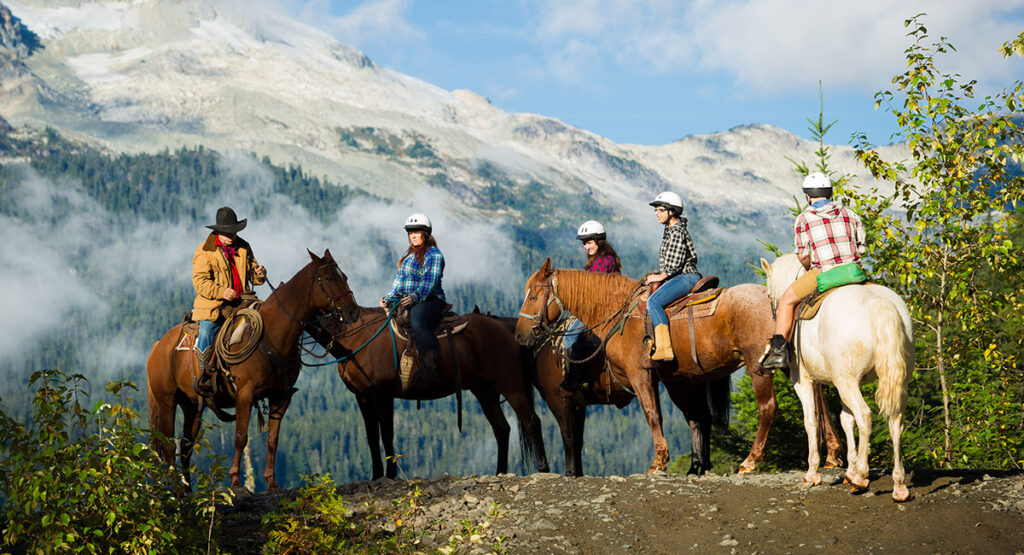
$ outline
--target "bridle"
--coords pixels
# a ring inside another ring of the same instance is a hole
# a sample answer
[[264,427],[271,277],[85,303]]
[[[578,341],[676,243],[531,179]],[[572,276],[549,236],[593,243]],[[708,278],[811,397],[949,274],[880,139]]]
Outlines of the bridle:
[[[528,314],[521,311],[518,316],[532,321],[536,323],[530,330],[535,337],[552,334],[558,326],[566,312],[564,306],[557,293],[557,275],[553,275],[549,283],[539,283],[534,286],[543,289],[544,299],[541,304],[541,307],[535,315]],[[549,308],[552,303],[556,304],[559,311],[559,315],[557,319],[553,321],[548,317]],[[526,291],[528,299],[532,287]]]
[[[328,305],[332,313],[341,317],[341,310],[335,302],[354,295],[351,289],[345,282],[345,292],[337,296],[333,296],[329,295],[324,284],[325,280],[321,272],[328,269],[339,269],[336,260],[329,263],[317,266],[314,270],[314,277],[321,292],[328,301]],[[340,268],[337,273],[341,275]]]

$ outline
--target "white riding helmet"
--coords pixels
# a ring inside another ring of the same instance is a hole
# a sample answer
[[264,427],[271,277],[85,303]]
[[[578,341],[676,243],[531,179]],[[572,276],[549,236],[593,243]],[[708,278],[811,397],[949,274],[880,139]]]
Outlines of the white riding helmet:
[[585,242],[592,240],[605,240],[607,236],[604,226],[600,223],[593,220],[589,220],[580,225],[578,229],[576,239]]
[[683,202],[680,196],[673,192],[663,192],[656,197],[649,205],[652,206],[663,206],[677,209],[677,211],[681,213],[683,209]]
[[404,227],[407,232],[418,231],[426,231],[429,235],[432,231],[432,225],[430,219],[425,215],[421,213],[415,213],[408,217],[405,223]]
[[820,172],[814,172],[807,175],[804,179],[802,185],[803,192],[812,197],[821,197],[831,195],[833,187],[831,179],[825,174]]

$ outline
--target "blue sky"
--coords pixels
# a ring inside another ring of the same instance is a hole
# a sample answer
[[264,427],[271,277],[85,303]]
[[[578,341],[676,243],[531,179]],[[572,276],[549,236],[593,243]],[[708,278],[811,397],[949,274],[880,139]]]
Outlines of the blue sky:
[[449,90],[472,89],[506,111],[542,113],[623,143],[664,144],[689,134],[717,132],[746,123],[768,123],[808,137],[806,118],[818,116],[818,80],[823,86],[826,120],[839,120],[826,139],[833,144],[846,144],[852,132],[864,131],[873,143],[886,144],[895,129],[893,116],[874,108],[874,93],[890,86],[890,78],[905,69],[903,50],[911,44],[902,21],[923,11],[931,37],[947,36],[958,52],[940,60],[941,69],[978,80],[983,95],[1024,77],[1024,61],[1004,59],[996,48],[1024,30],[1024,0],[864,0],[854,1],[754,0],[479,0],[475,1],[413,0],[276,0],[277,7],[364,51],[377,63]]

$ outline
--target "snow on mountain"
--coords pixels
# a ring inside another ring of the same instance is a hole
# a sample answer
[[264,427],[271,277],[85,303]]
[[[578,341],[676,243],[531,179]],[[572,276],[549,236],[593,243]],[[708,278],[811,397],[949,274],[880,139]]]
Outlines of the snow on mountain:
[[[714,134],[688,136],[664,146],[623,145],[542,115],[505,113],[471,91],[448,91],[376,65],[362,53],[313,28],[273,12],[238,2],[207,3],[194,0],[141,0],[113,2],[62,0],[3,0],[10,12],[39,37],[42,47],[17,58],[21,71],[0,73],[0,114],[16,125],[50,125],[67,134],[119,151],[149,151],[201,144],[217,150],[253,152],[279,163],[294,162],[335,182],[357,186],[384,197],[403,198],[424,187],[447,188],[458,211],[474,213],[494,210],[481,193],[494,177],[479,170],[484,161],[518,186],[533,180],[571,195],[588,192],[603,205],[646,207],[646,201],[661,190],[676,190],[691,202],[724,211],[735,205],[777,208],[797,192],[799,182],[788,159],[812,160],[816,145],[782,130],[764,125],[748,125]],[[863,174],[848,147],[832,147],[836,169]]]

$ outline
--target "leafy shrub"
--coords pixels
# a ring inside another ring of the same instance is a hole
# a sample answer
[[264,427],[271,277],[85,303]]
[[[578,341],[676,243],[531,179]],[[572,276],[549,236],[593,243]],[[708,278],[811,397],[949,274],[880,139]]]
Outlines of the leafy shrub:
[[346,508],[347,503],[337,494],[337,487],[329,475],[303,476],[304,486],[299,489],[294,499],[283,501],[276,511],[263,516],[264,528],[269,528],[268,541],[262,550],[266,554],[303,553],[390,553],[405,552],[417,549],[421,532],[415,529],[411,523],[422,511],[419,502],[421,492],[415,482],[410,483],[411,489],[404,497],[390,501],[390,507],[383,508],[368,502],[357,517]]
[[0,460],[4,523],[3,546],[15,552],[127,552],[202,552],[211,541],[214,502],[224,499],[224,493],[214,485],[224,470],[216,464],[211,472],[200,474],[198,493],[191,498],[175,496],[186,488],[179,471],[165,463],[144,441],[144,431],[135,425],[137,415],[123,394],[137,387],[130,381],[109,382],[106,391],[119,398],[115,405],[97,401],[90,412],[82,407],[85,378],[78,374],[70,376],[56,369],[32,373],[29,386],[39,384],[33,400],[34,420],[25,427],[0,410]]

